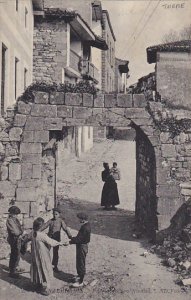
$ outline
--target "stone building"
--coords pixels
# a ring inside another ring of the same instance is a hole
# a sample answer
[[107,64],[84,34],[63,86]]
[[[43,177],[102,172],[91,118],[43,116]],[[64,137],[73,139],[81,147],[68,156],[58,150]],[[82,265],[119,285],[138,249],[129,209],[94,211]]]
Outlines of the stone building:
[[42,9],[43,5],[42,0],[28,0],[22,1],[16,0],[18,1],[1,1],[0,4],[0,79],[1,83],[0,88],[0,114],[4,115],[7,107],[15,103],[15,101],[28,85],[32,83],[32,63],[33,41],[33,15],[38,11]]
[[116,58],[115,59],[115,91],[118,93],[126,93],[127,85],[127,79],[129,76],[128,71],[129,73],[129,69],[128,65],[129,63],[128,61]]
[[102,90],[107,93],[109,93],[115,91],[115,44],[116,38],[114,34],[108,11],[107,10],[103,10],[102,12],[103,16],[103,20],[102,18],[103,24],[102,36],[106,41],[108,45],[108,50],[104,52],[103,50],[102,53]]
[[[35,17],[34,46],[34,55],[33,59],[34,63],[34,81],[58,82],[61,83],[68,81],[68,82],[75,83],[82,79],[87,79],[99,85],[101,79],[100,77],[99,62],[93,63],[92,52],[94,47],[101,57],[101,50],[105,51],[107,49],[107,45],[104,39],[99,36],[92,30],[91,25],[92,22],[88,22],[82,16],[78,11],[69,8],[69,3],[67,7],[67,1],[57,8],[48,8],[48,2],[45,2],[46,6],[43,15]],[[59,6],[59,1],[55,1],[54,4]],[[84,3],[83,9],[86,10],[86,3]]]
[[148,63],[156,63],[156,91],[160,94],[161,98],[166,101],[169,105],[173,105],[178,107],[182,107],[191,108],[190,96],[191,92],[191,84],[190,86],[191,78],[191,40],[184,40],[186,41],[181,41],[158,45],[147,48],[147,59]]
[[[80,14],[73,10],[56,8],[45,8],[43,14],[35,17],[34,42],[33,62],[34,66],[33,71],[34,81],[44,81],[48,83],[66,83],[64,82],[76,83],[80,80],[85,79],[92,81],[96,86],[100,81],[98,70],[92,62],[91,55],[91,48],[95,46],[101,54],[101,49],[104,50],[107,46],[104,40],[96,35],[92,30],[86,21],[82,18]],[[82,126],[84,127],[78,127],[75,133],[75,154],[79,156],[93,147],[93,127]],[[64,143],[59,143],[59,149],[60,156],[64,157],[64,152],[65,150]],[[70,129],[69,133],[71,142],[73,141]],[[72,155],[72,150],[70,154]]]

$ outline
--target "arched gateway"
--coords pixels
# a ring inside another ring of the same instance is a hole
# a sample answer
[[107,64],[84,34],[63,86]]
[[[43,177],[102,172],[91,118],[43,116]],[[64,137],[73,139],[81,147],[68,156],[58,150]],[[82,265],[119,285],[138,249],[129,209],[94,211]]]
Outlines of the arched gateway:
[[172,165],[176,170],[184,169],[186,181],[190,179],[188,164],[184,163],[181,153],[181,144],[175,144],[175,140],[168,138],[168,133],[160,131],[156,124],[155,116],[157,110],[162,107],[160,103],[147,103],[143,95],[126,95],[122,94],[114,95],[108,94],[104,95],[99,94],[95,97],[90,94],[34,91],[33,99],[28,100],[25,94],[18,102],[15,111],[8,111],[6,120],[1,122],[0,142],[1,176],[0,188],[1,194],[1,213],[5,213],[13,201],[21,207],[23,214],[24,225],[29,228],[34,217],[40,213],[44,213],[53,207],[55,199],[54,191],[55,181],[55,159],[53,150],[55,141],[54,132],[59,132],[66,126],[113,126],[124,127],[131,126],[136,129],[136,140],[137,144],[136,155],[137,162],[136,197],[136,218],[146,230],[151,231],[157,228],[161,229],[167,225],[171,217],[186,198],[187,194],[181,192],[181,184],[185,179],[172,178]]

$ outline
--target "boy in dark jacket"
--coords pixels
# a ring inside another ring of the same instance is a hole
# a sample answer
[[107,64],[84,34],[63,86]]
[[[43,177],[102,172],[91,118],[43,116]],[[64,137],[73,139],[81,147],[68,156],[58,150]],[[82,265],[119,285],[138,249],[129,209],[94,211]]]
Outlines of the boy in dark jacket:
[[80,222],[82,225],[76,237],[72,237],[69,243],[70,244],[76,244],[76,265],[78,277],[79,281],[73,284],[73,287],[81,287],[85,284],[83,282],[86,272],[86,265],[85,267],[86,256],[88,252],[88,244],[90,241],[91,229],[90,225],[88,221],[88,216],[84,213],[78,213],[77,216],[79,218]]
[[[53,218],[48,221],[41,227],[40,231],[42,231],[49,227],[48,236],[53,239],[59,242],[60,242],[61,238],[60,235],[61,231],[61,227],[67,235],[70,240],[72,237],[72,236],[69,230],[64,221],[64,220],[61,219],[60,214],[61,213],[59,209],[58,208],[54,208],[53,211]],[[59,272],[58,267],[58,263],[59,255],[58,257],[59,246],[55,246],[57,247],[53,247],[53,256],[52,263],[54,272]]]
[[9,276],[13,278],[18,278],[19,275],[17,274],[20,257],[21,243],[21,237],[23,233],[23,230],[21,225],[18,219],[17,220],[17,215],[21,213],[20,209],[16,206],[11,206],[8,211],[9,213],[6,224],[8,233],[8,243],[10,244],[11,250],[9,265],[9,272],[10,270]]

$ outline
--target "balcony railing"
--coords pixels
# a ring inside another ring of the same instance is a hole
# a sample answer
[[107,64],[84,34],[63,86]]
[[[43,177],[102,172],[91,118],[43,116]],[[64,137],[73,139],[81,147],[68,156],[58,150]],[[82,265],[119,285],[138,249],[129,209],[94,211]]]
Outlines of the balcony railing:
[[99,81],[99,72],[97,68],[88,60],[85,60],[80,57],[75,51],[71,50],[70,51],[70,67],[74,70],[79,73],[81,73],[84,78],[92,80],[96,82],[97,84]]
[[82,74],[83,76],[93,80],[97,82],[99,82],[99,72],[98,70],[90,61],[86,60],[82,60]]

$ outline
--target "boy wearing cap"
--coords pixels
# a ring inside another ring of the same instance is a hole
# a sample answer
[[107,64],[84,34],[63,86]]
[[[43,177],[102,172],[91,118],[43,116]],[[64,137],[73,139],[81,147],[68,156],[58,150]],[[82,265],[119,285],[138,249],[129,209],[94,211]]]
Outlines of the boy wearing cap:
[[70,241],[69,240],[69,244],[76,244],[76,265],[78,277],[77,276],[78,282],[74,283],[72,287],[82,287],[85,274],[86,274],[86,268],[85,266],[86,256],[88,252],[88,244],[90,241],[91,229],[90,225],[88,221],[88,216],[84,213],[78,213],[77,216],[79,218],[80,222],[82,225],[76,237],[72,237]]
[[9,276],[13,278],[18,278],[19,275],[17,274],[20,257],[21,243],[21,237],[23,233],[23,230],[19,220],[18,221],[17,215],[21,213],[21,210],[16,206],[12,206],[8,209],[9,215],[6,222],[6,223],[8,234],[7,242],[10,244],[11,250],[9,265]]
[[[64,221],[64,220],[61,219],[60,215],[61,211],[57,208],[54,208],[53,211],[53,218],[48,221],[41,227],[40,231],[42,231],[49,227],[48,236],[53,239],[59,242],[60,242],[61,238],[60,235],[61,231],[61,227],[67,235],[70,240],[72,237],[72,236],[69,230]],[[54,272],[59,272],[58,267],[58,261],[59,257],[58,254],[59,250],[59,246],[57,246],[53,248],[53,256],[52,263]]]

